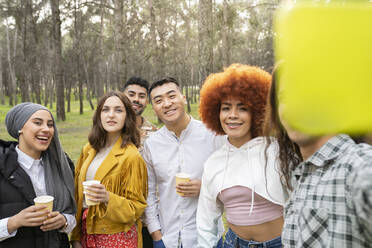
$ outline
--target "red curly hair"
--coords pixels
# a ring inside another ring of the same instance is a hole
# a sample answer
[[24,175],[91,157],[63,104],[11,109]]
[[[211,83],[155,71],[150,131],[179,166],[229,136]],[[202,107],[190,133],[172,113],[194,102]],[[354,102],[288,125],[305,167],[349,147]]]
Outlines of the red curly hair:
[[232,64],[221,72],[209,75],[205,81],[200,93],[199,115],[208,128],[221,135],[225,134],[224,130],[222,129],[219,117],[220,111],[221,101],[229,97],[239,100],[244,103],[249,107],[252,116],[251,131],[252,138],[262,135],[262,129],[264,118],[266,101],[271,81],[271,75],[267,72],[257,67],[239,64]]

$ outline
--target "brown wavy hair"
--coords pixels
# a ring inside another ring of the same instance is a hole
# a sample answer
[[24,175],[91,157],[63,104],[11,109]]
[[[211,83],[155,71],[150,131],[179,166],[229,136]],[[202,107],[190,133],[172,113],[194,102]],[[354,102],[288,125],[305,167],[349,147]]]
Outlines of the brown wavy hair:
[[279,159],[280,173],[282,181],[290,191],[293,189],[290,180],[293,169],[303,160],[300,151],[299,146],[295,143],[291,141],[285,129],[280,121],[278,110],[277,85],[276,79],[278,67],[276,67],[273,72],[271,85],[267,100],[266,112],[264,128],[264,134],[266,137],[267,143],[265,151],[266,163],[267,161],[267,154],[266,152],[268,148],[273,141],[271,137],[275,137],[278,143],[279,147]]
[[219,117],[221,101],[228,97],[232,97],[239,100],[244,103],[249,107],[252,117],[251,130],[252,138],[262,135],[262,128],[264,117],[265,106],[268,92],[271,80],[271,75],[267,72],[257,67],[239,64],[232,64],[221,72],[209,75],[205,81],[200,93],[199,115],[208,128],[219,134],[225,134],[224,130],[222,129]]
[[93,125],[89,134],[88,139],[91,145],[97,152],[105,146],[107,138],[107,133],[104,129],[101,122],[101,112],[105,102],[109,97],[116,96],[121,100],[124,105],[126,112],[126,116],[124,126],[121,133],[122,141],[121,147],[125,147],[127,144],[132,143],[138,148],[140,144],[140,133],[137,127],[136,122],[136,116],[131,104],[130,100],[121,92],[117,91],[111,91],[102,96],[99,101],[95,112],[93,116]]

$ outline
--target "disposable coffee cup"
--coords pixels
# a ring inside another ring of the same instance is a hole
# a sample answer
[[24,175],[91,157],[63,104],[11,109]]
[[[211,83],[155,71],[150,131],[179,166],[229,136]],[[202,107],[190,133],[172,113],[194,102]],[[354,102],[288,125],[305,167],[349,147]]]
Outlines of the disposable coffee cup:
[[[52,196],[47,195],[43,195],[35,198],[34,199],[35,206],[45,206],[47,210],[49,210],[51,213],[53,210],[53,203],[54,197]],[[43,210],[45,209],[41,210],[39,211],[45,211]]]
[[[83,182],[84,194],[88,192],[89,192],[89,186],[97,184],[100,184],[100,181],[98,180],[88,180]],[[85,194],[85,202],[87,206],[92,206],[97,205],[100,203],[98,202],[97,202],[89,200],[87,196]]]
[[[186,173],[178,173],[178,175],[177,173],[175,177],[176,179],[176,187],[179,183],[188,182],[190,181],[190,175]],[[181,195],[179,196],[184,196],[184,194],[182,193],[177,192],[177,194]]]

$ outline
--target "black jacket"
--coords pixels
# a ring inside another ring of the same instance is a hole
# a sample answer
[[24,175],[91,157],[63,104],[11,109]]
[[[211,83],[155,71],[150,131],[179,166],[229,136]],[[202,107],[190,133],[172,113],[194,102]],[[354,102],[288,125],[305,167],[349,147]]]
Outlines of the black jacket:
[[[18,213],[22,210],[34,204],[32,200],[36,197],[31,180],[27,174],[18,163],[17,158],[17,153],[15,149],[17,142],[9,142],[0,140],[0,219],[10,217]],[[40,230],[40,227],[22,227],[17,230],[16,236],[0,242],[0,248],[46,248],[45,241],[46,236],[44,232]],[[61,248],[69,247],[68,237],[65,233],[61,233],[55,230],[51,232],[58,232],[59,242]],[[69,159],[70,165],[73,169],[73,165]]]

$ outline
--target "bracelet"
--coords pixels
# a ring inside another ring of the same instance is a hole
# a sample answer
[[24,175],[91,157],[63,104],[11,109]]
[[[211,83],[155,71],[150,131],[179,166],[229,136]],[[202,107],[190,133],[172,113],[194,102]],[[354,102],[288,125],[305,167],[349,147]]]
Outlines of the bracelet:
[[68,222],[66,217],[64,216],[66,215],[63,215],[65,219],[66,222],[65,222],[64,226],[59,229],[62,231],[66,230],[66,229],[68,226]]

